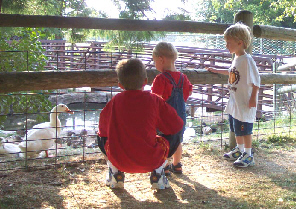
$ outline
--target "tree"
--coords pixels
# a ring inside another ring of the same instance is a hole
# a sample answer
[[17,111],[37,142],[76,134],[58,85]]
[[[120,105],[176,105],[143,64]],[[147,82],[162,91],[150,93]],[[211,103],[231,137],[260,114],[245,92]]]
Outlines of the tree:
[[[6,0],[2,2],[2,13],[13,14],[36,15],[43,15],[66,16],[73,17],[77,16],[84,17],[88,17],[92,15],[97,15],[93,9],[87,8],[85,0],[49,0],[43,1],[45,0]],[[71,29],[49,28],[43,28],[40,32],[44,34],[44,38],[49,39],[62,39],[67,37],[69,41],[74,42],[84,41],[88,36],[89,31],[81,29]]]
[[[154,40],[158,40],[160,38],[165,36],[165,32],[141,31],[127,32],[129,31],[97,31],[97,35],[108,40],[107,48],[111,48],[115,46],[122,50],[142,50],[142,43],[147,42]],[[155,0],[112,0],[117,7],[120,12],[119,14],[119,18],[138,20],[148,20],[150,16],[146,13],[153,13],[154,11],[149,4]],[[189,19],[189,16],[185,14],[179,14],[173,13],[175,14],[168,14],[165,19],[170,20],[182,20]],[[99,13],[104,17],[107,18],[107,15],[103,13]]]
[[[40,32],[39,30],[28,28],[19,28],[19,30],[11,30],[11,28],[0,28],[0,72],[23,71],[39,71],[43,70],[47,59],[43,52],[44,51],[39,40]],[[51,103],[47,98],[49,96],[38,94],[34,95],[35,92],[30,92],[30,94],[21,93],[14,95],[1,96],[0,114],[5,115],[2,117],[0,117],[0,129],[2,124],[6,119],[6,114],[12,114],[16,112],[27,112],[42,111],[46,110]]]
[[285,27],[296,28],[296,15],[295,17],[296,9],[296,4],[294,0],[238,0],[203,0],[203,4],[205,9],[198,12],[199,15],[202,14],[206,21],[221,23],[233,23],[234,16],[238,11],[243,10],[248,10],[254,14],[254,24],[270,25],[274,26]]

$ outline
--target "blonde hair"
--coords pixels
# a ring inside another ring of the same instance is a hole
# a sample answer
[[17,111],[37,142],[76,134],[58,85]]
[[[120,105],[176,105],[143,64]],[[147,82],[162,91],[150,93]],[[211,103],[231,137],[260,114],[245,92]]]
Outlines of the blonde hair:
[[177,59],[178,53],[177,49],[170,43],[164,42],[160,42],[154,47],[153,52],[153,56],[159,57],[162,56],[175,60]]
[[237,23],[233,25],[232,25],[225,30],[224,35],[224,39],[230,38],[234,38],[234,39],[243,41],[245,49],[249,47],[251,43],[252,39],[251,29],[248,26],[241,23]]
[[126,90],[137,90],[141,89],[147,76],[147,73],[144,65],[141,60],[137,59],[126,59],[119,62],[116,67],[116,70],[119,82],[124,88]]

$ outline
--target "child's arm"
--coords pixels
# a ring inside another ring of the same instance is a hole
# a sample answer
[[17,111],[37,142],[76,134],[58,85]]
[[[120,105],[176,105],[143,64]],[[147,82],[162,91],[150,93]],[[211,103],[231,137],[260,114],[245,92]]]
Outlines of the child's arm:
[[221,70],[223,69],[219,70],[215,68],[207,67],[204,68],[209,71],[209,72],[222,74],[226,75],[230,75],[229,74],[228,70]]
[[164,80],[158,75],[154,80],[152,84],[151,91],[152,93],[156,94],[161,97],[163,97],[164,89]]
[[253,83],[252,85],[252,92],[249,102],[249,108],[254,107],[256,107],[257,103],[256,101],[257,95],[257,93],[259,89],[259,87],[254,85]]

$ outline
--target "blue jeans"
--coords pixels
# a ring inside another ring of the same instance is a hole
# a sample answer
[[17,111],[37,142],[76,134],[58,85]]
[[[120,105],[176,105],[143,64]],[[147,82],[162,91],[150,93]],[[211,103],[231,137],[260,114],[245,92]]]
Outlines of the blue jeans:
[[236,136],[242,136],[249,135],[253,134],[252,129],[253,131],[253,123],[243,122],[240,121],[234,118],[230,115],[229,116],[229,120],[230,128],[231,132],[234,132]]

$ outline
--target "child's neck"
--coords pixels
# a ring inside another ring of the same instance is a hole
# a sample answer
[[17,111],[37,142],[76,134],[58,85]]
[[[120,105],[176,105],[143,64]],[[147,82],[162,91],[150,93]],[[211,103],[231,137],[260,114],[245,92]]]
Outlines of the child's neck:
[[236,56],[241,56],[245,54],[246,54],[245,50],[240,50],[236,52],[235,53]]
[[163,67],[163,72],[166,71],[170,71],[174,72],[178,70],[176,68],[174,64],[175,63],[171,63]]

